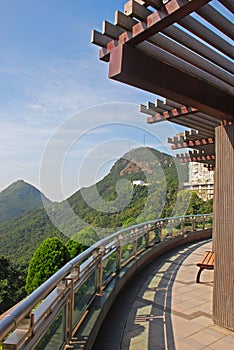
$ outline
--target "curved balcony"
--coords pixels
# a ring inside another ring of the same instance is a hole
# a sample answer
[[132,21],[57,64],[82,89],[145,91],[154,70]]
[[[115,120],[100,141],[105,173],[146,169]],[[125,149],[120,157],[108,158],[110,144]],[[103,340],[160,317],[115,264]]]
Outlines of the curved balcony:
[[127,285],[130,279],[145,266],[156,258],[177,247],[187,243],[197,241],[211,237],[212,214],[167,218],[148,222],[121,230],[101,240],[69,262],[4,317],[0,323],[0,338],[3,342],[3,349],[63,349],[70,344],[76,349],[82,348],[91,349],[107,314],[122,288]]

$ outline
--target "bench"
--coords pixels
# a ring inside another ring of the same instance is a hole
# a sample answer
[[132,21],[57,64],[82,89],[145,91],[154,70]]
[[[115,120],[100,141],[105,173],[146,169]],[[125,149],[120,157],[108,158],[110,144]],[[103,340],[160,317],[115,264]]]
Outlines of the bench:
[[198,264],[197,262],[197,266],[200,268],[197,274],[196,281],[196,283],[199,283],[200,281],[200,277],[201,273],[204,269],[213,270],[214,268],[214,252],[212,251],[206,251],[202,259]]

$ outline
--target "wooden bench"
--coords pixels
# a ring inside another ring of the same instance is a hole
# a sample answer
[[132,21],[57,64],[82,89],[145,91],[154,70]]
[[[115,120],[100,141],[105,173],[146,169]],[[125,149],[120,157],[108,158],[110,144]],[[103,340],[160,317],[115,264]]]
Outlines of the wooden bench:
[[201,273],[204,269],[213,270],[214,268],[214,252],[212,251],[206,251],[202,259],[198,264],[197,262],[197,266],[200,268],[197,274],[196,281],[196,283],[199,283],[200,281],[200,277]]

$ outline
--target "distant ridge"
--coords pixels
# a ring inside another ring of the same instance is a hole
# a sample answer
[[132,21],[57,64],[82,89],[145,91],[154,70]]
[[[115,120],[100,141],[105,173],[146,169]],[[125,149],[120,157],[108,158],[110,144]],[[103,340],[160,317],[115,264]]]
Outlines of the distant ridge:
[[38,189],[23,180],[18,180],[12,184],[2,191],[0,193],[0,223],[2,223],[18,217],[43,206],[43,200],[50,202]]
[[[148,147],[133,149],[125,154],[115,162],[110,171],[102,180],[91,186],[77,191],[63,202],[50,204],[46,209],[42,207],[32,211],[32,205],[27,207],[28,211],[22,215],[22,211],[16,218],[0,224],[0,254],[8,256],[12,262],[27,266],[34,252],[42,241],[49,237],[57,237],[65,242],[71,237],[79,232],[87,225],[91,225],[100,238],[124,227],[146,221],[152,220],[160,216],[169,216],[173,208],[173,201],[178,189],[178,181],[187,182],[188,168],[187,164],[181,164],[182,174],[178,177],[176,165],[176,159],[169,155]],[[22,181],[18,181],[10,186],[0,194],[0,204],[3,195],[12,194],[10,203],[12,207],[15,200],[15,210],[25,208],[23,202],[29,203],[29,199],[24,200],[20,190],[28,190],[34,200],[42,195],[40,191]],[[145,182],[149,186],[132,186],[131,183],[136,180]],[[67,204],[69,204],[71,210],[67,211]],[[27,194],[24,198],[31,198]],[[56,227],[53,222],[59,223]]]

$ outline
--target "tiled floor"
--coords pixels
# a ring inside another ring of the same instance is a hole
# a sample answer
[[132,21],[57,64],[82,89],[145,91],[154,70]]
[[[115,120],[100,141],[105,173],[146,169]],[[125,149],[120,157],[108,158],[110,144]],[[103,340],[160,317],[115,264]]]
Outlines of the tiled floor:
[[173,349],[183,350],[204,349],[225,350],[234,349],[234,333],[218,326],[214,325],[211,318],[213,282],[213,271],[204,270],[201,275],[201,283],[196,285],[195,280],[198,269],[196,263],[200,261],[205,251],[211,249],[211,241],[192,244],[169,253],[151,263],[134,279],[117,300],[111,311],[95,345],[94,350],[104,349],[139,350],[149,349],[150,350]]

